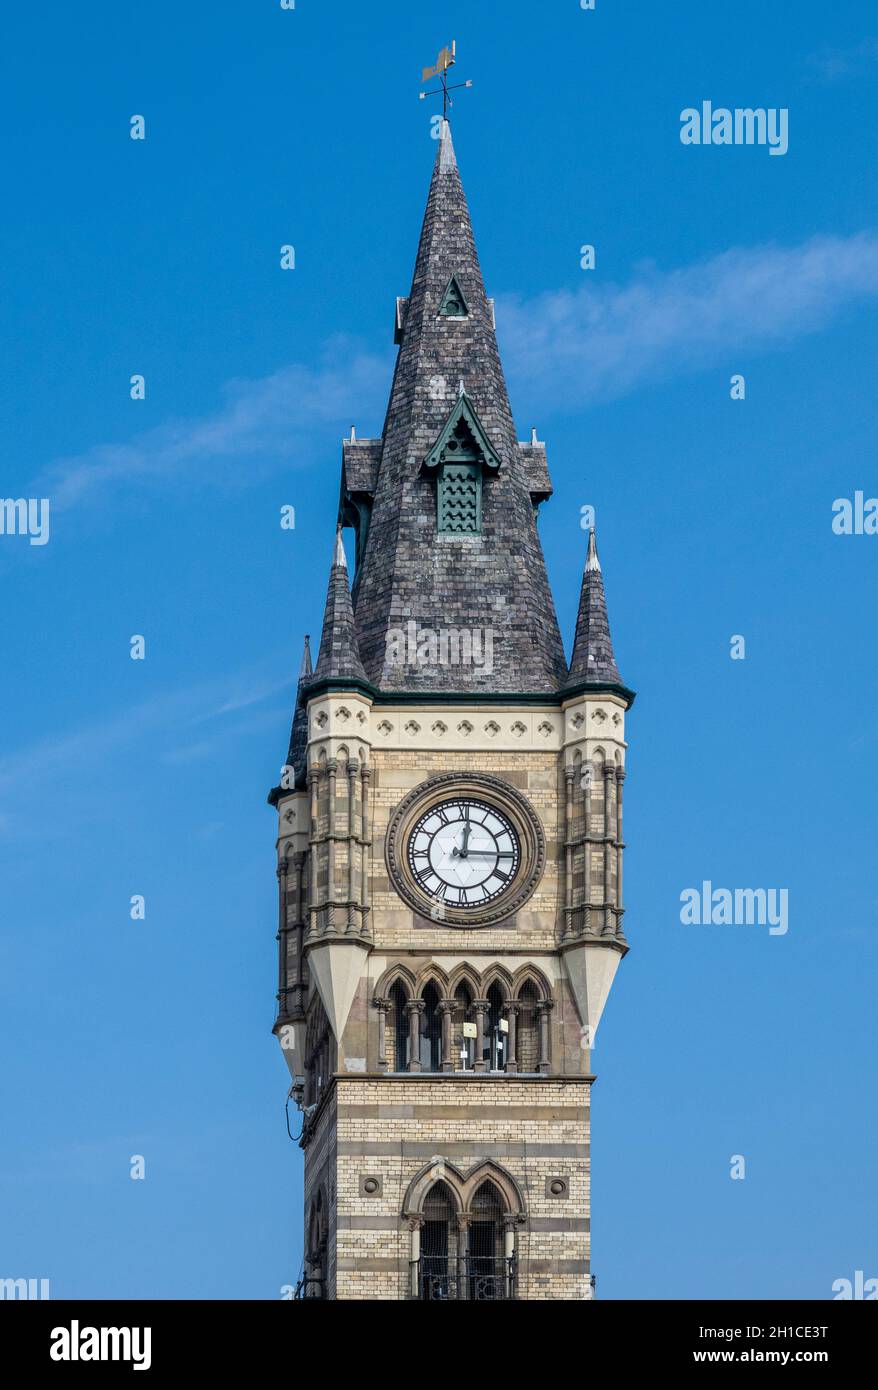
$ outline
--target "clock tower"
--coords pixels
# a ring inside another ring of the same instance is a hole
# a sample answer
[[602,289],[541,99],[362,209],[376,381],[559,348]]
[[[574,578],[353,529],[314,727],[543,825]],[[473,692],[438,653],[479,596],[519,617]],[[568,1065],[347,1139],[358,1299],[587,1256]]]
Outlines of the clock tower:
[[594,533],[589,533],[571,661],[566,661],[537,529],[537,510],[552,494],[543,442],[517,439],[448,121],[441,131],[411,288],[395,305],[396,364],[382,436],[343,442],[338,528],[316,665],[306,644],[286,765],[270,799],[278,812],[279,1006],[276,1028],[302,1114],[305,1173],[302,1296],[344,1300],[537,1300],[590,1298],[589,1104],[595,1031],[623,954],[622,823],[626,713],[633,700],[616,666]]

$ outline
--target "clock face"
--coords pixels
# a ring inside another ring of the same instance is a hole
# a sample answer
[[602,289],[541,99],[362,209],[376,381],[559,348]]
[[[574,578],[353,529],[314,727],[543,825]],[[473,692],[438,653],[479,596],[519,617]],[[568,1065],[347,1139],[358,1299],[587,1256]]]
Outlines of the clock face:
[[407,854],[409,869],[421,890],[432,899],[458,909],[479,908],[501,895],[515,878],[521,861],[521,850],[518,835],[510,819],[496,807],[470,797],[454,797],[436,803],[414,823],[408,837]]

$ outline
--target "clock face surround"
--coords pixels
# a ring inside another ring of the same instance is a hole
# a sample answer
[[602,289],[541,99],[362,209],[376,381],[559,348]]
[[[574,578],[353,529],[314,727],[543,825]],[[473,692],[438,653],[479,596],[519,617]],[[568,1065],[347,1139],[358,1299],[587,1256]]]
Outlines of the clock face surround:
[[416,914],[416,925],[442,923],[447,926],[479,927],[510,918],[533,894],[545,867],[545,840],[541,823],[529,801],[502,777],[487,774],[459,772],[434,775],[408,793],[391,816],[385,839],[385,860],[393,887]]
[[514,825],[502,810],[486,802],[459,795],[440,802],[422,814],[409,833],[407,847],[408,863],[413,877],[428,897],[461,908],[482,906],[501,895],[514,879],[521,857],[519,839]]

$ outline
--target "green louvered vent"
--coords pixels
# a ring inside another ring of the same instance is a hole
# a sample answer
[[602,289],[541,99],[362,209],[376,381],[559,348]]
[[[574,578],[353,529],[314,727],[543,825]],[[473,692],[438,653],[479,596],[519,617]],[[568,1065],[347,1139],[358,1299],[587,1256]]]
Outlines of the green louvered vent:
[[439,478],[438,529],[440,533],[453,534],[479,534],[481,530],[481,466],[477,463],[446,463],[442,467]]
[[466,317],[469,312],[467,304],[456,277],[453,274],[444,293],[439,312],[442,316],[455,318]]

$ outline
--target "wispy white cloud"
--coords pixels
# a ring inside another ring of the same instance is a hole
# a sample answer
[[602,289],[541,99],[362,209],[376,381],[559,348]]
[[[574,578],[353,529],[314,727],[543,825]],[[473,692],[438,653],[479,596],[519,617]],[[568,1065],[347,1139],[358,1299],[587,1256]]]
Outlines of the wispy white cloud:
[[836,49],[826,48],[809,56],[805,62],[811,76],[819,82],[830,83],[861,75],[878,63],[878,37],[867,37],[858,44],[844,49]]
[[[107,770],[117,759],[131,757],[134,764],[143,754],[144,745],[160,749],[163,741],[170,746],[160,753],[163,762],[179,764],[207,755],[227,736],[227,720],[259,705],[282,689],[292,698],[294,674],[283,680],[266,678],[261,671],[223,675],[129,705],[116,714],[85,723],[57,737],[39,740],[0,759],[0,830],[11,829],[16,820],[9,808],[16,808],[24,795],[42,798],[46,784],[55,788],[70,778],[78,785],[84,769]],[[216,744],[203,737],[194,740],[190,730],[209,721],[217,721]]]
[[567,410],[626,394],[645,383],[702,370],[741,352],[753,353],[781,346],[823,327],[845,306],[878,295],[878,234],[865,232],[847,237],[818,236],[790,249],[771,245],[731,250],[701,263],[664,273],[647,265],[627,285],[603,284],[589,272],[578,289],[545,293],[528,301],[512,297],[498,302],[498,328],[514,398]]
[[[132,484],[204,482],[209,472],[210,482],[238,485],[249,480],[261,460],[290,470],[310,460],[309,444],[319,439],[324,448],[331,430],[339,434],[369,411],[379,411],[388,376],[390,359],[369,353],[345,340],[332,339],[314,364],[294,363],[260,380],[233,380],[220,388],[224,403],[213,413],[163,424],[124,444],[101,444],[80,454],[55,461],[35,484],[35,495],[51,496],[53,508],[62,508],[92,497],[93,493]],[[247,462],[243,478],[241,469],[242,460]]]
[[[498,331],[516,407],[568,410],[626,394],[647,383],[710,367],[737,351],[756,352],[787,344],[826,325],[846,305],[878,294],[878,235],[866,232],[848,237],[817,237],[793,247],[766,246],[734,249],[697,264],[668,271],[641,265],[627,284],[604,283],[590,274],[576,290],[549,291],[527,299],[511,296],[498,299]],[[223,402],[216,412],[159,426],[124,444],[105,444],[54,463],[34,485],[33,495],[48,495],[57,509],[134,486],[246,485],[260,468],[289,470],[310,460],[356,421],[381,419],[392,367],[391,358],[335,338],[314,363],[293,363],[262,379],[229,382],[222,390]]]

